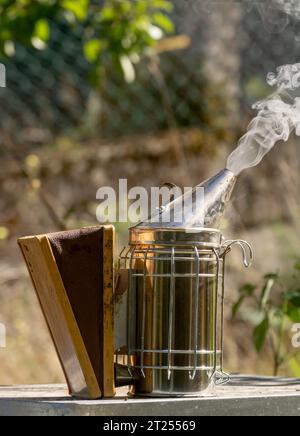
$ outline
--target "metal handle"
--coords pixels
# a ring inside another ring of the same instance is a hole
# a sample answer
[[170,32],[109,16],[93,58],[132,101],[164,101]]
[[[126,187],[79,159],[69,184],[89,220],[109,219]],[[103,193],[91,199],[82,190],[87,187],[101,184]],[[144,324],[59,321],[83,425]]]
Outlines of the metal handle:
[[253,249],[249,243],[243,240],[226,240],[222,245],[223,252],[222,254],[223,258],[227,253],[231,251],[231,250],[234,246],[238,246],[242,249],[243,257],[243,263],[246,268],[250,268],[253,263],[254,257]]
[[242,249],[244,267],[248,268],[252,265],[254,257],[253,250],[250,244],[243,240],[227,240],[222,244],[220,257],[224,258],[223,259],[223,283],[222,290],[221,313],[221,367],[220,371],[216,371],[214,375],[215,383],[218,387],[219,386],[226,384],[230,381],[230,375],[226,373],[223,369],[224,347],[224,315],[225,293],[225,259],[226,255],[230,252],[233,247],[237,245]]

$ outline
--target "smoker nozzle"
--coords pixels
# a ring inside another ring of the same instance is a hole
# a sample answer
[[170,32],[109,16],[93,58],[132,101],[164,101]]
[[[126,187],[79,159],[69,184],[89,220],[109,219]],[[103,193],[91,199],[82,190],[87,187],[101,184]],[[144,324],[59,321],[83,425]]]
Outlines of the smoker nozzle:
[[[181,229],[190,230],[202,228],[218,228],[223,214],[230,199],[237,180],[237,178],[229,169],[224,169],[216,175],[200,184],[181,197],[177,198],[173,201],[157,211],[147,220],[137,225],[134,229],[140,229],[144,228],[151,229]],[[193,206],[185,209],[183,214],[182,209],[178,208],[178,204],[187,204]],[[201,200],[199,203],[199,191],[205,195],[201,196]],[[177,214],[180,209],[180,215]]]

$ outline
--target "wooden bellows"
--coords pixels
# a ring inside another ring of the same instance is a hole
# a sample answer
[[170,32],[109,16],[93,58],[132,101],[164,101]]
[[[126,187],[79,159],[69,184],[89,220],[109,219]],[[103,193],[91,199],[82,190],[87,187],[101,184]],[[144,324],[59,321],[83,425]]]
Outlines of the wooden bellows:
[[114,379],[114,330],[113,319],[114,315],[113,300],[114,274],[113,268],[114,244],[114,226],[104,226],[37,236],[22,238],[18,241],[24,257],[61,363],[66,377],[71,395],[87,399],[96,399],[102,397],[111,397],[115,394]]

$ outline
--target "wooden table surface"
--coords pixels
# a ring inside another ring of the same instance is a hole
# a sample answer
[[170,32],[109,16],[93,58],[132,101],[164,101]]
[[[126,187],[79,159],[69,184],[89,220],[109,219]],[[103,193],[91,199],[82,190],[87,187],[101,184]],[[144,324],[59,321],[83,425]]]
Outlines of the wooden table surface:
[[0,387],[0,416],[114,416],[261,416],[300,416],[300,380],[273,378],[234,376],[228,385],[216,388],[215,391],[204,397],[198,398],[152,398],[148,399],[142,398],[128,398],[126,394],[127,390],[119,390],[116,398],[96,401],[76,400],[69,397],[65,385],[45,385]]

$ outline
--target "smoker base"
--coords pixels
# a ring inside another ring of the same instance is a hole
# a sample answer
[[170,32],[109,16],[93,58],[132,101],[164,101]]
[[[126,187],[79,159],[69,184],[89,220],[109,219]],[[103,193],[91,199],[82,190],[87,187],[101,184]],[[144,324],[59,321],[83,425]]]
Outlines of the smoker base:
[[151,394],[141,394],[133,393],[129,392],[128,395],[129,398],[136,398],[145,399],[150,398],[165,399],[170,398],[168,399],[193,398],[202,398],[215,397],[214,388],[213,389],[212,387],[207,389],[200,393],[190,394],[169,394],[171,395],[157,393]]
[[143,399],[152,398],[176,399],[183,398],[196,398],[215,397],[216,393],[215,392],[216,385],[212,380],[207,387],[200,390],[202,391],[185,393],[186,394],[175,392],[171,392],[167,393],[166,391],[162,392],[158,391],[155,391],[151,393],[136,392],[134,387],[129,391],[128,396],[130,398],[145,398]]
[[114,399],[95,401],[88,401],[74,400],[67,396],[66,386],[60,385],[32,386],[0,387],[0,416],[118,416],[236,416],[300,416],[300,380],[266,378],[260,377],[234,377],[228,385],[216,388],[215,397],[209,397],[189,399],[131,399],[126,396],[127,389],[119,390],[118,396]]

